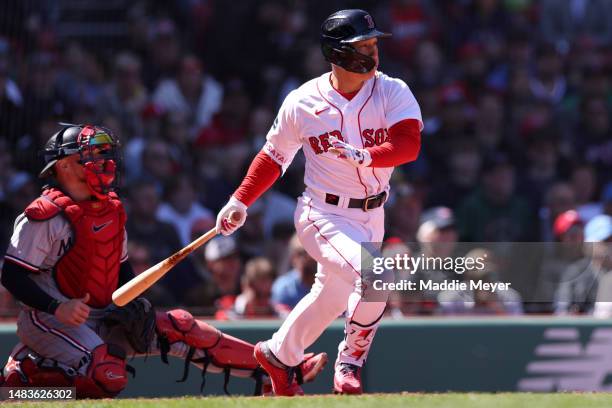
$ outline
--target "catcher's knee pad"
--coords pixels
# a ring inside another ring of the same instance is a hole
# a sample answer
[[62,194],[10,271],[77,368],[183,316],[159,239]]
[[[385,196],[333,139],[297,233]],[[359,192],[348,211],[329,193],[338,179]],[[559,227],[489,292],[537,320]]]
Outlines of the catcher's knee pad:
[[126,387],[128,379],[127,376],[128,371],[126,363],[126,351],[121,347],[114,344],[102,344],[94,349],[91,353],[91,359],[85,375],[78,375],[75,379],[75,383],[77,398],[111,398],[116,396]]

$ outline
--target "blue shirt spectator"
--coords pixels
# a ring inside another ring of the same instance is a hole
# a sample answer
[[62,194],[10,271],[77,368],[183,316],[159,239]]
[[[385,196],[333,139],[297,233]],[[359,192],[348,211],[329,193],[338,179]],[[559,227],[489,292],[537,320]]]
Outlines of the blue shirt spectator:
[[304,284],[301,279],[300,272],[293,268],[291,271],[277,278],[272,287],[272,302],[277,305],[283,305],[292,308],[309,292],[310,288],[311,287]]
[[294,234],[289,243],[289,251],[292,269],[277,278],[272,287],[271,301],[276,307],[278,313],[282,314],[292,309],[309,291],[313,283],[317,269],[317,264],[315,260],[307,254],[296,234]]

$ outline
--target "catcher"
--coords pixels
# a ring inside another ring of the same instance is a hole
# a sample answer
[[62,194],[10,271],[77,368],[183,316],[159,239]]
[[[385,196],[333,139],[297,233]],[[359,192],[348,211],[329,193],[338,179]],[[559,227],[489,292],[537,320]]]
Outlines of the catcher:
[[[94,125],[66,125],[49,139],[42,151],[46,164],[39,176],[50,179],[40,197],[33,201],[17,218],[2,269],[2,284],[24,305],[17,322],[19,342],[14,348],[0,377],[0,384],[7,386],[75,386],[77,398],[102,398],[115,397],[126,387],[131,367],[126,364],[126,355],[159,354],[166,363],[168,355],[185,359],[185,380],[190,363],[199,366],[203,375],[208,371],[225,373],[226,385],[230,375],[254,378],[258,395],[270,380],[253,356],[253,345],[223,333],[181,309],[156,313],[147,299],[139,298],[122,308],[111,305],[111,295],[116,288],[131,279],[134,275],[127,258],[125,223],[126,217],[122,203],[114,192],[118,174],[119,143],[110,130]],[[312,381],[327,361],[327,355],[323,354],[305,356],[295,382]]]

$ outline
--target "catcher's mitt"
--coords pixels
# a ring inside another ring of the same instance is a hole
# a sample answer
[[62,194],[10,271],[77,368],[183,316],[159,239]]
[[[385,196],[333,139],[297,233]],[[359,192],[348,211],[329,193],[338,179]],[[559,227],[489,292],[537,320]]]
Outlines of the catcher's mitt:
[[103,319],[108,326],[120,326],[124,331],[126,337],[133,349],[138,353],[148,353],[155,332],[155,312],[153,306],[146,298],[141,297],[134,300],[122,307],[112,306],[106,313]]

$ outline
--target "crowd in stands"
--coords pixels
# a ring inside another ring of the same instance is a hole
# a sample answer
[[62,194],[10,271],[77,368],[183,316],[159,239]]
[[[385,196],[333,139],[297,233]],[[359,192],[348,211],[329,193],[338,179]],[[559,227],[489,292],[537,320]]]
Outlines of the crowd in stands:
[[[387,235],[384,250],[419,253],[426,242],[548,242],[559,255],[542,263],[540,275],[517,281],[513,291],[492,297],[489,293],[418,293],[419,299],[392,298],[389,315],[448,314],[592,313],[607,317],[612,311],[596,301],[612,300],[611,249],[612,181],[612,2],[596,0],[364,0],[357,5],[371,12],[380,28],[394,35],[380,42],[381,71],[406,81],[419,102],[423,117],[422,149],[418,160],[394,170],[392,193],[386,205]],[[97,11],[103,2],[52,0],[5,0],[0,5],[0,248],[8,245],[14,219],[40,191],[42,159],[35,154],[59,127],[58,122],[104,124],[121,139],[123,158],[120,194],[128,210],[129,258],[138,273],[176,251],[213,226],[216,213],[238,185],[252,157],[258,152],[286,94],[303,82],[330,70],[319,49],[318,32],[324,17],[339,9],[356,6],[358,2],[277,0],[227,2],[220,0],[162,1],[116,1]],[[160,307],[183,305],[200,314],[229,319],[284,316],[311,287],[317,267],[294,236],[293,217],[295,199],[303,190],[303,158],[300,154],[277,184],[249,209],[248,223],[232,237],[219,237],[184,261],[146,294]],[[5,316],[15,314],[15,304],[5,292],[0,292],[0,309]],[[602,242],[585,252],[582,241]],[[477,279],[502,279],[489,272]],[[111,4],[122,5],[114,14]]]

